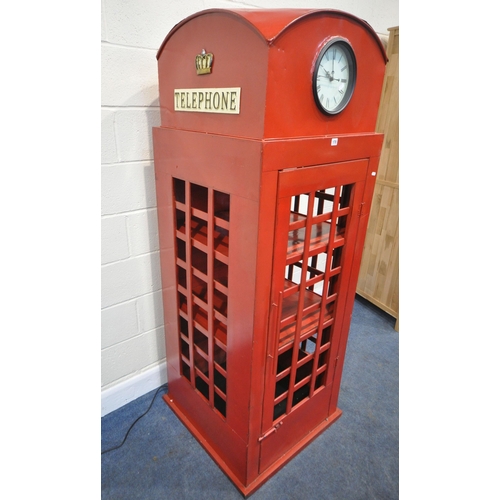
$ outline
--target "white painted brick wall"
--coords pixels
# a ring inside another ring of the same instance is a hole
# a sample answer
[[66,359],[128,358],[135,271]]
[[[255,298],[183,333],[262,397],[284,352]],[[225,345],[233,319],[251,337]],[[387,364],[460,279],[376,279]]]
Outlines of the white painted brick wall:
[[126,216],[127,229],[130,243],[130,250],[132,255],[139,255],[152,252],[159,250],[158,227],[157,213],[156,209],[150,209],[148,210],[134,212]]
[[107,82],[101,93],[101,101],[104,106],[158,106],[156,50],[125,47],[108,44],[103,44],[101,58],[101,79]]
[[159,107],[149,109],[147,108],[129,108],[125,109],[119,108],[115,113],[114,119],[115,125],[118,156],[120,162],[124,162],[139,161],[153,158],[152,147],[152,128],[160,125]]
[[109,215],[156,207],[154,172],[154,168],[152,160],[147,162],[141,162],[121,164],[106,165],[102,167],[102,181],[101,185],[102,197],[101,211],[103,215]]
[[116,143],[114,121],[114,111],[106,109],[101,110],[101,163],[106,164],[113,163],[118,161],[117,147]]
[[160,290],[161,287],[159,259],[159,252],[153,253],[127,259],[102,266],[101,278],[102,282],[101,287],[102,294],[101,301],[102,308],[109,307],[133,298]]
[[119,215],[103,218],[101,222],[101,264],[106,264],[128,258],[130,256],[127,231],[127,221],[125,216]]
[[[349,11],[368,21],[377,32],[386,33],[387,28],[398,24],[398,0],[339,0],[335,2],[322,0],[253,0],[247,1],[211,0],[102,0],[101,7],[101,88],[101,197],[102,232],[101,243],[102,364],[101,369],[103,394],[113,392],[113,400],[120,400],[116,396],[117,388],[139,379],[157,383],[158,368],[165,364],[165,356],[158,237],[152,143],[152,127],[160,125],[158,93],[156,52],[171,28],[184,18],[198,11],[210,8],[332,8]],[[132,391],[135,397],[155,388],[146,385],[140,390]],[[154,376],[149,377],[144,375],[155,372]]]
[[165,349],[163,326],[145,333],[115,344],[102,350],[101,367],[103,386],[111,384],[115,381],[141,371],[155,364],[164,357]]
[[163,316],[162,295],[161,290],[153,293],[141,296],[136,301],[136,308],[139,325],[139,332],[145,332],[163,326]]
[[101,348],[105,349],[129,339],[139,334],[139,326],[137,313],[136,300],[132,300],[127,302],[105,308],[101,312]]
[[[106,22],[106,41],[116,44],[139,47],[159,48],[168,31],[176,24],[187,16],[221,2],[209,2],[202,0],[143,0],[139,2],[132,0],[103,0],[105,4]],[[223,2],[226,6],[235,4],[237,2]]]

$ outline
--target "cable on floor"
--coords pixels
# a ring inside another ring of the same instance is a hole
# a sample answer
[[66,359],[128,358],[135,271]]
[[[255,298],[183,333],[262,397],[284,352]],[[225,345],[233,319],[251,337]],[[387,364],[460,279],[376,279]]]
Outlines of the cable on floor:
[[136,423],[149,412],[156,398],[156,397],[161,389],[167,389],[168,384],[164,384],[158,388],[150,404],[148,409],[134,421],[127,431],[123,440],[119,445],[113,447],[103,451],[101,451],[101,455],[117,449],[121,447],[125,442],[130,432]]

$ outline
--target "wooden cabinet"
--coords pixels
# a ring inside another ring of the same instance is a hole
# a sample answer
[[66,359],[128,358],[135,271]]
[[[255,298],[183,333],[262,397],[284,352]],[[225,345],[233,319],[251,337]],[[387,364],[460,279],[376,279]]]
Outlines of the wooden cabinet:
[[357,293],[397,319],[395,329],[399,331],[399,27],[389,29],[389,39],[387,51],[389,60],[387,65],[377,123],[376,130],[384,134],[384,140],[365,243],[357,288]]

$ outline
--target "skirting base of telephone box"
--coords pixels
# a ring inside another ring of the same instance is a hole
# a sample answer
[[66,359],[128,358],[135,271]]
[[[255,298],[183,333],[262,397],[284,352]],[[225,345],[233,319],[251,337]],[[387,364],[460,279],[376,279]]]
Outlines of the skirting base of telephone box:
[[248,485],[244,485],[233,473],[217,453],[192,424],[189,419],[170,398],[168,394],[163,396],[163,399],[174,413],[196,439],[224,473],[229,478],[244,497],[247,498],[256,491],[304,448],[316,438],[332,424],[340,418],[342,412],[339,408],[329,417],[322,422],[265,471],[261,474],[252,482]]

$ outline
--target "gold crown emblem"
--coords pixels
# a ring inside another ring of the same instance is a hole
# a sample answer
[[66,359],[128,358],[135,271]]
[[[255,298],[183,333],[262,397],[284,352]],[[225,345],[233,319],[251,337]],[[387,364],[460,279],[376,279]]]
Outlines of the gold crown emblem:
[[198,75],[207,74],[211,73],[213,60],[213,53],[206,53],[204,49],[203,49],[201,54],[198,54],[195,59],[196,71]]

